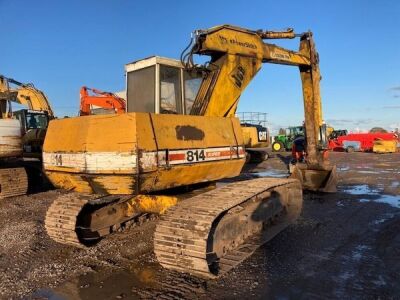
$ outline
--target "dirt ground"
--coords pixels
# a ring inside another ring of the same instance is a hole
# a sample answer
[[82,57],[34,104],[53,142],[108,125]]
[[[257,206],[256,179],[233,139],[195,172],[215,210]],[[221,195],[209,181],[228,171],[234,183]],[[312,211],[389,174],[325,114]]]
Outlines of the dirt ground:
[[[163,299],[241,299],[245,298],[266,299],[323,299],[327,298],[376,299],[399,298],[400,292],[400,154],[332,153],[330,158],[338,166],[339,190],[336,194],[305,193],[302,216],[298,221],[261,248],[237,268],[218,280],[203,280],[184,274],[163,270],[157,263],[152,251],[152,236],[157,220],[150,220],[141,226],[113,235],[88,249],[77,249],[55,243],[46,236],[43,222],[46,209],[61,192],[56,190],[0,201],[0,298],[51,299],[126,299],[158,298]],[[263,176],[285,176],[285,155],[274,155],[259,166],[248,166],[245,173],[256,172]]]

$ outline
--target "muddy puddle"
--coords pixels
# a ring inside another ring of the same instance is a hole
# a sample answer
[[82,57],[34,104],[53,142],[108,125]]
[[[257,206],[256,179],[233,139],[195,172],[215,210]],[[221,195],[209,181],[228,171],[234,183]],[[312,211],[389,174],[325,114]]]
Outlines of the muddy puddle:
[[256,172],[252,172],[251,175],[258,177],[270,177],[281,178],[285,178],[289,176],[288,172],[284,170],[272,169],[270,170]]
[[108,271],[98,272],[91,272],[80,276],[70,281],[65,283],[54,289],[42,289],[37,291],[32,295],[32,299],[41,299],[58,300],[75,299],[79,300],[90,299],[142,299],[143,295],[139,295],[136,291],[146,289],[152,289],[156,290],[162,288],[156,278],[157,270],[158,266],[146,265],[146,267],[141,267],[130,271],[126,270],[119,270],[112,272]]
[[339,172],[343,172],[354,171],[361,174],[394,174],[399,173],[397,169],[389,168],[384,168],[380,169],[376,168],[373,166],[365,164],[360,164],[353,166],[351,166],[347,164],[342,164],[337,166],[337,171]]
[[382,189],[364,184],[359,185],[349,186],[342,188],[343,192],[353,195],[364,196],[366,197],[360,197],[359,202],[371,202],[384,203],[396,208],[400,208],[400,195],[382,194]]
[[350,167],[348,166],[345,166],[341,167],[337,167],[337,171],[342,172],[349,171],[350,169]]

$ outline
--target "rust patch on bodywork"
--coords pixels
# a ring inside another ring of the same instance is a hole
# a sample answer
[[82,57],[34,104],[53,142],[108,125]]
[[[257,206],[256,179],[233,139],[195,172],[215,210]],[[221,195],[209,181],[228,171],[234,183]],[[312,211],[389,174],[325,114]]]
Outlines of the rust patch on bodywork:
[[196,127],[188,125],[184,126],[176,126],[175,128],[176,132],[176,136],[178,140],[203,140],[205,136],[204,131]]

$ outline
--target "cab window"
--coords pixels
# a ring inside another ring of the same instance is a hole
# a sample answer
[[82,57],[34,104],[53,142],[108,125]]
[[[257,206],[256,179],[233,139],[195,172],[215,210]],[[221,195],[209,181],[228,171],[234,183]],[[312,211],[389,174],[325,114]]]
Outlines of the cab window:
[[47,127],[48,119],[47,121],[47,116],[44,114],[37,114],[27,113],[26,118],[27,129],[46,129]]
[[155,113],[155,66],[151,66],[146,68],[127,73],[127,112],[150,112]]
[[184,78],[185,98],[184,96],[185,102],[185,108],[186,114],[190,114],[193,104],[195,100],[201,84],[202,82],[202,77],[201,73],[197,73],[184,71]]
[[180,70],[180,69],[164,65],[160,65],[160,113],[175,113],[182,114],[181,95]]

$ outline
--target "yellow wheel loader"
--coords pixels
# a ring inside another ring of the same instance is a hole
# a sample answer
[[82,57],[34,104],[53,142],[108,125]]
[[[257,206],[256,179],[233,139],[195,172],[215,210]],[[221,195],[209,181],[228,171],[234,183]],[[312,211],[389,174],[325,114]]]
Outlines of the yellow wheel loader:
[[[214,278],[228,272],[256,250],[260,246],[296,220],[301,213],[302,203],[302,183],[309,189],[316,191],[333,191],[336,186],[333,168],[322,156],[320,142],[322,119],[319,86],[320,77],[317,56],[310,31],[296,36],[292,29],[284,32],[254,31],[224,24],[207,30],[195,30],[193,43],[182,56],[182,62],[171,63],[159,56],[127,65],[127,114],[85,116],[51,121],[44,144],[43,163],[46,174],[56,187],[72,191],[56,199],[47,212],[45,224],[48,235],[59,243],[80,247],[90,246],[109,234],[139,220],[142,215],[152,213],[161,214],[154,235],[154,250],[159,263],[166,268],[187,272],[202,277]],[[232,183],[201,193],[195,193],[198,186],[239,175],[245,162],[245,149],[239,120],[234,116],[240,96],[264,63],[277,63],[299,67],[303,84],[308,156],[307,164],[300,166],[295,174],[299,179],[260,178]],[[300,37],[300,51],[295,52],[265,42],[263,40]],[[196,54],[210,56],[210,62],[203,66],[195,65],[192,58]],[[194,196],[188,199],[183,190],[192,189]]]

